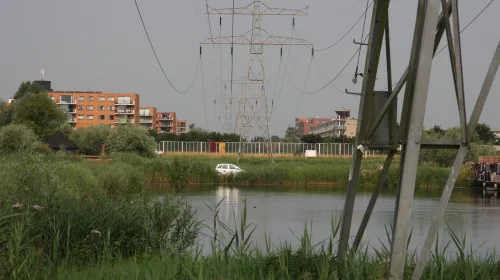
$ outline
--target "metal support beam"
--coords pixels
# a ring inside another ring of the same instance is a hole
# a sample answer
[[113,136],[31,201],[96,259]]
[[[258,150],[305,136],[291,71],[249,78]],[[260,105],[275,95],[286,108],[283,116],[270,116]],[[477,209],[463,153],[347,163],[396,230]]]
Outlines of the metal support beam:
[[411,213],[420,148],[427,97],[433,56],[433,50],[440,7],[439,0],[420,0],[418,4],[417,19],[415,27],[406,92],[406,97],[409,98],[408,103],[409,111],[403,113],[408,115],[406,119],[408,123],[403,131],[405,136],[406,141],[403,146],[401,165],[402,165],[399,187],[400,188],[397,205],[394,232],[392,243],[390,267],[389,271],[390,279],[402,279],[405,263]]
[[359,248],[359,245],[363,236],[369,221],[377,200],[381,189],[387,178],[388,172],[391,164],[394,157],[395,152],[393,149],[387,156],[382,170],[368,205],[359,228],[352,247],[352,250],[355,251]]
[[[420,279],[426,264],[429,253],[434,242],[435,237],[443,220],[445,211],[454,187],[461,167],[469,149],[466,145],[462,145],[458,151],[451,171],[441,197],[440,203],[435,213],[431,226],[429,230],[423,247],[415,269],[412,278],[416,280]],[[485,101],[486,101],[500,63],[500,41],[491,63],[476,104],[474,112],[469,123],[473,133],[478,121]],[[468,134],[469,137],[473,135]]]
[[[379,64],[379,61],[385,26],[388,16],[389,0],[375,0],[372,13],[368,51],[366,57],[366,61],[363,78],[362,94],[359,108],[357,132],[356,133],[355,147],[360,147],[364,140],[364,134],[369,125],[370,121],[374,87]],[[344,209],[342,219],[339,248],[339,257],[343,258],[347,252],[356,192],[357,185],[363,152],[363,147],[354,152],[349,177],[349,184],[344,205]]]
[[413,280],[417,280],[421,278],[422,273],[427,261],[430,250],[433,247],[434,239],[442,223],[445,210],[454,187],[461,167],[466,156],[468,152],[468,146],[462,145],[458,151],[456,156],[450,173],[446,184],[441,197],[440,203],[438,207],[434,213],[432,224],[429,230],[425,241],[416,265],[412,278]]
[[496,51],[494,55],[486,76],[481,89],[475,106],[468,125],[468,135],[467,133],[468,139],[468,143],[470,142],[475,130],[475,128],[478,122],[486,101],[488,95],[495,78],[500,62],[500,40],[499,42]]
[[462,142],[460,139],[432,139],[434,140],[428,139],[422,139],[421,142],[421,149],[457,149],[461,146]]

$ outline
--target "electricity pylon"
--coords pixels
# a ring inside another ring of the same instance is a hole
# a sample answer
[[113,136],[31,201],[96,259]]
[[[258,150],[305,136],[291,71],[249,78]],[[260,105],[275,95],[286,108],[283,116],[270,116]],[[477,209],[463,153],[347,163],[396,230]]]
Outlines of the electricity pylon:
[[[420,279],[436,235],[443,221],[444,213],[465,157],[469,151],[472,138],[500,64],[500,41],[497,46],[470,118],[467,120],[462,59],[458,0],[422,0],[418,1],[410,59],[406,70],[393,89],[392,85],[391,58],[389,28],[389,0],[374,0],[363,81],[355,142],[356,150],[353,155],[340,232],[339,258],[347,256],[351,237],[351,227],[357,186],[363,155],[366,149],[384,150],[388,153],[386,160],[352,246],[353,251],[358,249],[374,208],[378,196],[385,181],[394,156],[401,146],[398,192],[396,199],[390,254],[389,279],[402,279],[406,261],[410,223],[418,163],[421,149],[451,149],[456,151],[456,156],[438,206],[431,218],[432,222],[411,279]],[[458,139],[422,139],[423,125],[425,114],[433,59],[444,33],[446,37],[456,98],[461,133]],[[387,91],[374,91],[383,45],[385,42],[385,56],[387,67]],[[403,105],[399,122],[397,118],[397,96],[404,88]]]
[[[262,136],[266,142],[266,149],[270,158],[273,159],[273,152],[271,142],[270,123],[267,90],[265,84],[265,73],[263,53],[264,46],[298,46],[302,45],[311,46],[313,45],[304,39],[293,37],[273,36],[262,27],[262,16],[303,16],[307,15],[307,7],[299,10],[278,8],[271,8],[261,1],[255,1],[243,7],[223,8],[214,8],[207,5],[207,14],[226,15],[252,15],[252,28],[242,35],[234,36],[215,37],[204,40],[201,44],[231,45],[231,55],[234,55],[233,48],[234,45],[250,45],[250,54],[248,71],[246,79],[247,84],[243,84],[238,105],[238,109],[237,124],[241,139],[238,154],[238,162],[244,149],[243,141],[247,141],[249,132],[255,123],[258,127]],[[252,94],[255,90],[260,100],[250,104],[249,98]],[[294,27],[295,18],[293,18],[292,27]]]

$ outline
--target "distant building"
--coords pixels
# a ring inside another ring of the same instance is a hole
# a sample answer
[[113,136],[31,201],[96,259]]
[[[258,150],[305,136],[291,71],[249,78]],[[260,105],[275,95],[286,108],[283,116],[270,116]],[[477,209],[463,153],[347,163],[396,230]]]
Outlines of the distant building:
[[500,140],[500,130],[496,131],[493,131],[494,135],[495,133],[495,138],[499,138]]
[[333,119],[331,118],[296,118],[295,121],[294,133],[296,137],[301,137],[305,135],[310,134],[312,128],[316,127],[325,123],[329,122]]
[[176,123],[176,134],[179,135],[187,132],[187,121],[185,120],[177,120]]
[[148,130],[152,130],[156,129],[156,108],[154,107],[140,107],[139,114],[139,123],[140,127],[142,127]]
[[310,129],[310,134],[317,134],[323,137],[338,137],[342,135],[349,137],[356,137],[357,119],[350,118],[350,110],[341,110],[336,112],[336,118],[324,123],[314,127]]
[[105,93],[101,92],[65,91],[47,92],[51,99],[62,109],[67,113],[68,119],[68,123],[73,124],[75,128],[102,125],[113,127],[122,124],[131,124],[135,126],[139,126],[139,108],[140,98],[138,94],[132,93]]
[[60,131],[58,131],[53,134],[47,136],[43,138],[43,142],[54,152],[63,151],[67,153],[71,153],[73,154],[77,152],[77,145],[72,141],[64,134]]
[[176,126],[177,128],[176,121],[177,121],[175,112],[157,112],[156,115],[156,125],[158,132],[176,133]]

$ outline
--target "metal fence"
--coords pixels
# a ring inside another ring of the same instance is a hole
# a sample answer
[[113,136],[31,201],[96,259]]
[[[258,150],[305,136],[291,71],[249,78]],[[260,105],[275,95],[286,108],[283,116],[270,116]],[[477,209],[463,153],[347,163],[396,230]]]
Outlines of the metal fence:
[[[158,151],[165,153],[219,153],[226,154],[237,153],[241,143],[243,147],[241,152],[245,154],[264,155],[268,153],[268,147],[269,143],[261,142],[247,142],[243,143],[237,142],[227,142],[223,144],[219,143],[201,142],[164,141],[163,141],[158,143]],[[272,147],[273,153],[277,155],[300,155],[304,154],[306,150],[315,150],[318,156],[351,155],[355,149],[352,144],[330,143],[319,143],[315,144],[301,143],[291,143],[273,142]],[[371,150],[367,152],[367,156],[381,154],[381,152]]]

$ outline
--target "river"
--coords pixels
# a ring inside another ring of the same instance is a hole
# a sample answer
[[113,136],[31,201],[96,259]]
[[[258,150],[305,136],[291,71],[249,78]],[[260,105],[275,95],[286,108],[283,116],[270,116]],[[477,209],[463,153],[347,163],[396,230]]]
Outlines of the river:
[[[261,248],[265,248],[266,235],[274,245],[287,241],[296,247],[299,243],[297,236],[301,236],[307,222],[307,228],[311,231],[313,244],[331,237],[332,217],[334,222],[338,221],[343,209],[345,188],[326,189],[286,188],[272,188],[268,187],[254,188],[207,187],[187,190],[183,194],[185,200],[197,210],[197,215],[207,226],[211,227],[214,214],[208,207],[220,202],[219,220],[234,229],[236,223],[239,229],[245,199],[247,204],[247,221],[257,227],[250,240]],[[477,249],[481,254],[500,245],[500,239],[497,235],[500,231],[500,203],[495,192],[485,192],[463,188],[457,188],[452,195],[445,216],[446,225],[454,232],[458,234],[466,233],[468,249]],[[412,235],[410,243],[410,250],[422,247],[432,218],[440,197],[440,191],[416,191],[412,209],[411,223]],[[386,226],[389,230],[394,215],[395,193],[386,191],[380,195],[365,234],[363,241],[372,250],[381,248],[382,242],[387,245]],[[371,193],[358,191],[355,204],[351,237],[355,235],[369,201]],[[210,238],[204,237],[199,240],[204,247],[205,252],[209,251]],[[450,240],[449,234],[442,230],[440,236],[444,233],[444,241]],[[204,229],[204,234],[211,235],[210,230]],[[455,247],[451,246],[449,252],[456,252]]]

